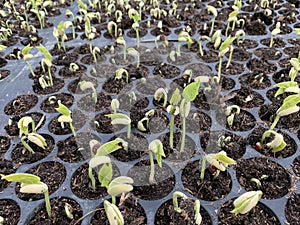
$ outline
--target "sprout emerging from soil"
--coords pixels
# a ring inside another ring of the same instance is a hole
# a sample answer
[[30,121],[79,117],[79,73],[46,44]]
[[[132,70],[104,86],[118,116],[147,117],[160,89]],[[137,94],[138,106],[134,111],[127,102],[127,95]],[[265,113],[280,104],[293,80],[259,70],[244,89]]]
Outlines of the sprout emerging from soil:
[[119,44],[125,46],[122,48],[124,48],[123,52],[124,50],[124,56],[123,57],[125,61],[126,59],[126,42],[123,37],[118,37],[116,41],[118,45]]
[[4,175],[0,174],[1,178],[6,180],[9,182],[17,182],[21,183],[21,187],[20,192],[23,193],[42,194],[44,194],[45,202],[47,212],[49,219],[52,215],[51,210],[50,198],[49,197],[48,186],[44,183],[40,181],[40,177],[37,176],[32,174],[24,173],[14,173],[16,174]]
[[182,132],[181,141],[180,152],[183,152],[184,150],[185,143],[186,129],[186,119],[190,111],[191,102],[194,101],[198,94],[199,89],[200,85],[200,80],[198,80],[187,85],[183,90],[182,95],[183,99],[181,101],[180,108],[180,112],[182,123]]
[[130,138],[131,130],[131,121],[130,117],[125,114],[119,113],[115,113],[117,114],[108,114],[104,116],[111,118],[112,119],[111,124],[114,125],[118,125],[116,124],[122,125],[126,125],[127,127],[127,136],[128,140]]
[[163,105],[163,107],[166,107],[167,101],[167,93],[166,89],[162,88],[158,88],[154,94],[154,98],[156,101],[160,101],[163,97],[164,100]]
[[300,107],[296,105],[300,103],[300,94],[295,94],[289,96],[284,99],[283,103],[276,113],[276,116],[270,128],[270,130],[273,130],[276,126],[280,118],[280,117],[289,115],[299,111]]
[[140,64],[140,53],[134,48],[128,48],[127,50],[128,54],[133,56],[137,57],[137,66],[135,67],[139,68]]
[[[145,113],[145,117],[138,121],[137,128],[139,130],[143,132],[147,131],[147,130],[149,127],[149,117],[153,116],[155,112],[153,109]],[[144,126],[144,122],[146,122],[146,126]]]
[[[175,191],[173,194],[173,202],[174,210],[178,212],[179,213],[183,212],[182,211],[179,206],[178,203],[178,198],[180,197],[184,199],[188,199],[188,197],[183,193],[179,191]],[[200,202],[197,198],[194,203],[195,217],[195,224],[200,225],[202,221],[202,217],[200,213]]]
[[96,105],[97,101],[97,92],[95,88],[93,83],[89,81],[84,81],[84,80],[80,82],[79,81],[79,86],[82,91],[88,90],[88,89],[92,90],[92,97]]
[[249,212],[250,210],[256,206],[262,195],[263,194],[262,191],[258,190],[259,191],[250,191],[245,193],[240,196],[233,202],[234,206],[234,209],[230,212],[233,213],[236,215],[240,213],[241,214],[245,214]]
[[280,33],[281,32],[280,27],[280,22],[277,22],[275,27],[273,31],[272,29],[271,35],[269,48],[270,46],[270,49],[273,45],[274,40],[274,36]]
[[233,106],[228,106],[225,111],[225,115],[227,116],[227,122],[230,128],[233,125],[235,114],[238,115],[240,114],[240,107],[236,105],[231,105]]
[[203,52],[202,41],[207,40],[207,41],[211,41],[211,38],[207,36],[203,35],[204,36],[200,36],[198,40],[199,52],[200,56],[202,56],[205,54]]
[[115,205],[106,200],[104,202],[104,208],[110,225],[124,225],[124,219],[118,207]]
[[244,42],[246,35],[244,31],[242,30],[238,30],[240,31],[237,31],[235,35],[237,44],[238,46]]
[[46,65],[48,69],[48,73],[49,81],[48,86],[53,86],[53,80],[51,71],[52,61],[52,56],[50,52],[48,51],[46,47],[44,47],[41,43],[40,46],[35,47],[44,55],[44,57],[41,61],[41,65],[44,73],[45,71],[45,65]]
[[[56,39],[58,49],[62,48],[61,47],[61,45],[65,52],[66,51],[65,42],[66,39],[67,41],[67,35],[65,33],[65,29],[66,29],[71,26],[73,26],[72,22],[70,21],[62,22],[62,21],[58,24],[57,28],[55,27],[54,26],[53,33],[53,34]],[[61,40],[61,44],[60,46],[59,40]],[[73,34],[73,38],[75,35],[76,34]]]
[[272,135],[274,136],[273,140],[267,143],[266,145],[271,148],[274,153],[278,152],[282,150],[286,147],[286,143],[282,134],[276,133],[278,132],[271,130],[265,131],[261,139],[261,143],[263,143],[266,138],[271,136]]
[[[45,141],[44,137],[36,133],[36,130],[35,123],[31,117],[27,116],[23,117],[18,121],[18,125],[19,131],[20,129],[19,135],[21,138],[21,142],[25,148],[33,154],[35,153],[34,151],[29,145],[26,141],[27,139],[30,143],[31,142],[44,149],[47,145],[46,141]],[[32,131],[33,132],[29,133],[29,125],[31,125]]]
[[180,45],[181,47],[181,42],[187,42],[188,44],[188,49],[190,49],[191,44],[194,43],[188,32],[187,32],[183,30],[179,33],[178,37],[178,41],[177,52],[176,51],[177,55],[177,56],[181,56]]
[[149,183],[152,184],[156,183],[155,182],[155,177],[154,179],[155,171],[155,166],[153,156],[153,154],[155,154],[156,160],[160,168],[161,166],[162,168],[162,157],[165,157],[165,154],[163,149],[163,145],[161,141],[157,139],[154,139],[149,145],[149,150],[150,168]]
[[225,151],[221,151],[218,153],[213,153],[205,155],[202,161],[202,165],[201,170],[200,179],[204,179],[205,168],[206,166],[206,160],[210,165],[210,166],[216,169],[214,176],[214,178],[218,177],[220,171],[225,171],[228,166],[231,165],[236,164],[236,163],[232,158],[228,157],[226,152]]
[[29,69],[33,77],[35,77],[35,74],[29,62],[27,61],[30,59],[34,57],[32,56],[34,55],[30,54],[30,52],[33,47],[29,46],[31,45],[29,43],[27,46],[23,48],[22,52],[23,58]]
[[172,95],[171,99],[170,100],[170,104],[167,108],[167,111],[170,115],[171,113],[170,127],[170,131],[169,144],[171,149],[173,149],[173,144],[174,128],[174,124],[175,116],[179,114],[179,109],[178,105],[181,99],[181,97],[180,92],[178,88],[176,88]]
[[76,137],[76,132],[73,125],[73,121],[71,115],[71,111],[63,104],[62,104],[60,100],[57,100],[59,108],[55,108],[56,111],[62,114],[62,115],[58,117],[58,122],[60,122],[62,128],[64,128],[64,123],[69,123],[70,127],[71,130],[74,137]]
[[120,104],[118,100],[119,99],[112,99],[111,104],[111,108],[113,109],[114,113],[115,114],[116,114],[118,109],[119,109]]
[[165,49],[168,45],[168,40],[166,36],[164,35],[158,35],[155,39],[155,45],[158,50],[159,47],[157,42],[160,41],[164,42],[163,43],[163,47],[165,47]]
[[117,68],[115,76],[115,80],[117,79],[119,79],[117,80],[122,79],[123,74],[125,73],[126,77],[126,83],[130,82],[129,81],[129,74],[127,70],[122,68],[118,69]]
[[112,196],[112,204],[116,205],[116,196],[117,196],[123,193],[129,192],[133,190],[133,186],[132,185],[134,182],[132,178],[125,176],[121,176],[112,180],[109,185],[107,189],[108,194]]
[[[113,21],[110,21],[107,25],[107,29],[109,33],[112,37],[117,38],[118,34],[117,32],[118,30],[117,24]],[[113,31],[114,29],[114,33]]]
[[218,15],[218,13],[215,7],[213,6],[208,5],[207,7],[208,13],[212,13],[213,15],[213,17],[210,31],[209,36],[211,36],[213,32],[215,20]]

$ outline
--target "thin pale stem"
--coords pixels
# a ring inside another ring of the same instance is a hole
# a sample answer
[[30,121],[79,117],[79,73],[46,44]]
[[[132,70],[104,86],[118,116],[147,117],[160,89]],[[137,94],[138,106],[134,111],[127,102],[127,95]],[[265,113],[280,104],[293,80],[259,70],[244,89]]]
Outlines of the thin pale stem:
[[276,116],[270,128],[270,130],[273,130],[276,126],[280,118],[280,116],[276,115]]
[[53,86],[53,80],[51,72],[51,66],[49,66],[48,69],[48,74],[50,81],[50,86]]
[[90,166],[88,169],[88,175],[91,181],[93,190],[94,192],[96,189],[96,181],[94,177],[92,171],[93,173],[93,170]]
[[213,30],[214,29],[215,17],[214,17],[212,21],[211,27],[210,31],[209,36],[212,36]]
[[170,131],[169,144],[171,149],[173,149],[174,146],[173,145],[174,128],[174,121],[175,117],[172,113],[171,117],[170,126]]
[[154,177],[155,171],[155,166],[152,152],[150,150],[149,154],[150,164],[150,168],[149,183],[151,184],[155,183]]
[[35,154],[34,150],[33,150],[25,140],[26,138],[26,136],[25,136],[21,138],[21,142],[25,148],[33,154]]
[[219,60],[218,71],[218,82],[220,82],[221,76],[222,62],[222,58],[221,56]]
[[76,132],[72,123],[71,121],[70,126],[70,128],[74,137],[76,137]]
[[182,133],[181,142],[180,153],[184,152],[185,143],[186,129],[186,119],[184,116],[182,119]]
[[200,179],[203,180],[204,178],[206,163],[206,158],[205,155],[202,161],[201,170]]
[[25,61],[33,77],[35,77],[35,74],[29,62],[27,60]]
[[51,210],[51,206],[50,201],[49,194],[48,190],[44,192],[45,202],[45,204],[47,212],[49,218],[51,218],[52,214]]

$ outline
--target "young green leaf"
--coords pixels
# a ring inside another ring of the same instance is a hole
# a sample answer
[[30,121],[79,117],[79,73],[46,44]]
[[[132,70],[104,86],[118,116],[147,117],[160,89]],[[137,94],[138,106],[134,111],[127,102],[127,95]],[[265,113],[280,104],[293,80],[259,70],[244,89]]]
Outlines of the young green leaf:
[[190,102],[194,100],[198,94],[199,89],[200,85],[200,81],[195,81],[197,82],[193,82],[187,85],[183,90],[182,95],[185,100]]
[[250,191],[243,194],[236,199],[233,203],[235,208],[230,212],[233,213],[236,215],[240,213],[241,214],[245,214],[250,211],[250,210],[256,206],[262,195],[263,194],[262,191],[258,190],[259,191]]

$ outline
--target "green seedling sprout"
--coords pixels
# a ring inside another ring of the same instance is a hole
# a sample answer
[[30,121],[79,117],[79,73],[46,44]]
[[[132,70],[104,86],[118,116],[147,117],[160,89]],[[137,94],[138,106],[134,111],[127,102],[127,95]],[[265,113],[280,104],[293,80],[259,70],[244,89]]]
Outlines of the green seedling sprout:
[[262,195],[263,194],[262,191],[258,190],[259,191],[250,191],[243,194],[236,199],[235,200],[233,203],[234,205],[234,209],[230,212],[232,213],[236,214],[234,215],[241,214],[245,214],[249,212],[250,210],[256,206]]
[[96,105],[98,99],[97,98],[97,92],[95,88],[93,83],[89,81],[84,81],[84,80],[80,82],[79,81],[79,86],[82,91],[88,90],[88,89],[92,90],[92,97]]
[[113,109],[114,113],[115,114],[116,114],[118,109],[119,109],[120,104],[118,100],[119,99],[112,99],[111,104],[111,108]]
[[79,70],[79,66],[75,63],[70,63],[69,68],[69,69],[71,72],[75,72]]
[[168,40],[166,36],[164,35],[158,35],[155,39],[155,45],[158,50],[159,47],[157,42],[160,41],[164,42],[163,43],[163,47],[165,47],[165,49],[168,45]]
[[112,197],[112,204],[116,205],[116,196],[117,196],[123,193],[129,192],[133,190],[133,186],[132,185],[134,182],[132,178],[125,176],[121,176],[112,180],[109,185],[107,191]]
[[49,196],[48,187],[45,183],[41,182],[39,177],[35,175],[26,173],[14,173],[16,174],[4,175],[0,174],[2,180],[6,180],[9,182],[17,182],[21,183],[21,187],[20,192],[23,193],[43,194],[44,194],[45,202],[47,212],[49,219],[52,216],[50,200]]
[[122,48],[124,48],[123,52],[124,50],[124,60],[126,60],[126,42],[123,37],[118,37],[116,41],[118,45],[119,44],[125,46]]
[[210,31],[209,36],[211,36],[213,32],[215,20],[218,15],[218,13],[215,7],[213,6],[208,5],[207,7],[208,13],[212,13],[213,15],[213,17]]
[[285,81],[287,82],[283,82],[275,84],[276,85],[274,86],[279,88],[275,94],[274,97],[276,97],[280,95],[280,94],[287,93],[294,93],[298,94],[300,93],[300,89],[297,82],[293,81]]
[[1,215],[0,218],[0,225],[4,225],[4,219]]
[[18,122],[19,133],[19,137],[21,137],[24,133],[24,135],[28,135],[29,133],[29,125],[31,124],[33,134],[34,133],[36,133],[35,123],[33,119],[31,119],[33,118],[29,116],[25,116],[21,118]]
[[122,21],[122,16],[123,14],[121,10],[116,10],[115,13],[116,22],[119,23],[123,22]]
[[93,191],[96,191],[96,181],[94,177],[92,172],[94,168],[95,168],[98,166],[102,165],[102,166],[98,173],[98,179],[102,187],[104,187],[108,188],[108,186],[112,178],[113,171],[112,167],[111,160],[108,156],[96,156],[96,155],[90,160],[89,165],[89,170],[88,168],[89,173],[89,177],[91,181],[92,185]]
[[277,22],[275,27],[273,31],[272,29],[270,40],[270,44],[269,47],[271,48],[273,45],[275,35],[279,34],[281,32],[280,27],[280,22]]
[[64,211],[67,217],[72,220],[74,217],[72,213],[72,206],[70,204],[66,203],[64,205]]
[[104,208],[110,225],[124,225],[124,219],[118,207],[115,205],[106,200],[104,202]]
[[[147,130],[149,127],[149,117],[153,116],[155,112],[156,111],[152,109],[150,110],[149,111],[145,113],[145,117],[138,121],[137,127],[138,129],[139,130],[143,132],[147,131]],[[146,120],[146,126],[145,128],[144,123]]]
[[183,30],[179,33],[178,38],[177,53],[176,51],[177,55],[177,56],[181,56],[180,45],[181,47],[181,42],[187,42],[188,44],[188,49],[190,49],[191,44],[194,43],[188,32],[187,32]]
[[121,125],[126,125],[127,127],[127,138],[130,139],[131,129],[131,121],[130,117],[124,114],[120,113],[115,113],[117,114],[108,114],[104,116],[111,118],[112,119],[111,124],[114,125],[120,124]]
[[[35,123],[31,117],[27,116],[26,116],[24,117],[23,117],[18,121],[19,135],[21,138],[21,142],[26,149],[33,154],[35,154],[34,150],[32,149],[26,141],[27,140],[44,149],[47,145],[46,141],[45,141],[44,137],[36,133],[36,130]],[[29,126],[31,123],[32,131],[33,132],[29,133]]]
[[281,106],[277,111],[276,114],[276,116],[270,128],[270,130],[273,130],[276,126],[280,118],[280,117],[289,115],[293,113],[298,112],[300,108],[297,104],[300,103],[300,94],[293,94],[295,95],[291,95],[285,98],[282,105]]
[[211,41],[211,38],[207,36],[203,35],[204,36],[200,36],[198,40],[199,52],[200,56],[202,56],[205,54],[203,52],[202,41],[207,40],[207,41]]
[[141,20],[141,16],[135,9],[131,8],[130,10],[129,8],[128,15],[130,19],[133,19],[134,23],[132,25],[133,30],[134,29],[136,33],[137,46],[139,49],[140,44],[139,35],[139,21]]
[[193,70],[189,69],[188,69],[184,71],[182,75],[183,78],[187,79],[188,77],[188,82],[189,84],[192,80],[193,76]]
[[53,80],[51,71],[52,61],[52,56],[50,52],[48,51],[46,47],[44,47],[41,43],[40,46],[35,47],[42,53],[44,57],[41,61],[41,63],[44,73],[45,71],[45,65],[47,66],[48,70],[49,82],[48,86],[53,86]]
[[[118,27],[116,23],[114,21],[110,21],[107,25],[107,29],[110,35],[115,38],[118,36],[118,32],[116,31],[118,31]],[[113,31],[114,28],[114,33]]]
[[173,141],[174,133],[174,126],[175,116],[179,114],[180,111],[178,106],[181,99],[181,97],[180,92],[178,88],[176,88],[172,95],[171,99],[170,100],[170,104],[167,108],[167,111],[170,115],[171,113],[170,127],[170,131],[169,144],[171,149],[173,149],[173,145],[174,145]]
[[130,82],[129,81],[129,74],[127,70],[122,68],[118,69],[117,68],[115,76],[115,80],[117,79],[119,79],[117,80],[122,79],[123,74],[125,73],[126,77],[126,83]]
[[0,51],[3,51],[8,47],[4,45],[0,45]]
[[128,54],[133,56],[137,57],[137,66],[135,67],[139,68],[140,64],[140,53],[134,48],[128,48],[127,50]]
[[219,55],[218,53],[219,60],[218,73],[218,77],[217,79],[219,83],[221,78],[221,73],[223,58],[227,52],[231,52],[230,53],[226,66],[226,68],[228,68],[230,64],[233,52],[233,46],[231,45],[236,38],[237,37],[229,37],[220,45],[219,50]]
[[[172,197],[173,202],[174,210],[179,213],[183,212],[182,211],[179,206],[178,203],[178,197],[180,197],[184,199],[188,199],[188,197],[183,193],[179,191],[175,191],[173,194],[173,199]],[[202,221],[202,217],[200,213],[200,202],[197,198],[194,203],[195,217],[195,224],[200,225]]]
[[89,45],[90,53],[93,54],[92,39],[94,39],[96,35],[96,28],[92,26],[91,25],[90,20],[88,16],[86,16],[84,17],[85,23],[85,35],[89,41]]
[[[65,29],[66,29],[71,26],[73,26],[72,22],[70,21],[63,22],[61,20],[57,27],[58,28],[54,27],[53,32],[53,34],[56,39],[57,45],[59,50],[60,49],[62,45],[62,47],[66,52],[65,41],[66,39],[67,41],[67,35],[65,33]],[[61,40],[61,44],[60,46],[59,39]],[[73,36],[74,38],[74,35]]]
[[220,171],[225,171],[228,166],[231,165],[236,164],[236,163],[232,158],[228,157],[226,152],[224,151],[219,151],[221,152],[217,153],[206,154],[202,160],[202,164],[200,178],[202,181],[204,178],[205,169],[206,165],[206,161],[211,165],[209,166],[213,166],[217,169],[216,171],[216,175],[215,173],[214,178],[218,177]]
[[154,179],[155,173],[155,166],[154,162],[153,155],[154,154],[156,158],[156,160],[160,168],[162,167],[162,157],[165,157],[165,154],[163,149],[163,145],[161,141],[157,139],[154,139],[149,145],[149,151],[150,169],[149,182],[150,184],[154,184],[155,182],[155,177]]
[[225,33],[225,36],[228,36],[228,33],[230,26],[231,23],[231,30],[234,31],[236,23],[238,22],[238,20],[237,16],[239,12],[239,8],[235,5],[234,5],[231,7],[235,10],[229,14],[227,21],[227,25]]
[[180,112],[182,123],[182,131],[181,142],[180,151],[181,153],[184,151],[186,132],[186,119],[190,111],[191,102],[194,101],[198,94],[198,93],[200,86],[200,80],[198,80],[187,85],[183,90],[182,95],[183,99],[181,101],[180,108]]
[[273,130],[268,130],[266,131],[265,131],[261,139],[261,143],[263,143],[265,139],[271,135],[275,135],[274,136],[273,140],[267,143],[266,145],[271,148],[274,153],[278,152],[282,150],[286,147],[286,143],[282,134],[280,134]]
[[159,102],[162,98],[164,99],[163,106],[164,107],[166,107],[167,103],[167,90],[164,88],[159,88],[155,91],[154,95],[154,99]]
[[237,31],[235,35],[236,41],[238,46],[244,42],[246,35],[244,31],[242,30],[238,30],[240,31]]
[[97,63],[97,59],[100,58],[101,54],[100,53],[100,48],[96,46],[96,48],[95,46],[92,50],[92,55],[95,63]]
[[58,112],[62,114],[62,115],[58,117],[58,122],[60,122],[62,128],[64,128],[64,123],[69,123],[70,127],[71,130],[74,137],[76,137],[76,132],[73,125],[73,121],[71,116],[71,112],[65,105],[61,103],[61,100],[58,100],[57,103],[58,103],[58,107],[54,109]]
[[77,0],[79,13],[85,15],[87,12],[87,5],[81,0]]
[[294,28],[295,32],[296,35],[300,35],[300,28]]
[[[239,115],[240,113],[240,107],[236,105],[231,105],[233,106],[228,106],[225,111],[225,115],[227,116],[227,122],[230,127],[233,125],[235,115]],[[235,112],[234,110],[235,108]]]
[[215,31],[215,32],[210,40],[212,44],[213,43],[214,44],[214,48],[217,49],[220,45],[222,41],[221,36],[222,35],[221,30],[219,30]]
[[[91,181],[93,190],[95,191],[96,189],[96,181],[93,175],[92,170],[96,167],[102,165],[102,166],[98,173],[98,179],[102,187],[104,187],[108,188],[110,182],[112,178],[113,172],[112,167],[111,160],[107,155],[114,152],[119,149],[124,148],[127,152],[128,150],[128,143],[122,139],[121,138],[117,138],[114,140],[106,143],[102,145],[95,150],[95,149],[99,144],[99,142],[95,140],[91,140],[89,144],[90,145],[91,153],[92,158],[89,163],[89,177]],[[96,152],[96,154],[94,154],[94,149]]]
[[30,59],[34,57],[32,56],[34,55],[30,54],[30,52],[33,47],[29,46],[31,45],[29,43],[27,46],[23,48],[22,52],[23,58],[29,69],[33,77],[35,77],[35,74],[29,62],[27,61]]

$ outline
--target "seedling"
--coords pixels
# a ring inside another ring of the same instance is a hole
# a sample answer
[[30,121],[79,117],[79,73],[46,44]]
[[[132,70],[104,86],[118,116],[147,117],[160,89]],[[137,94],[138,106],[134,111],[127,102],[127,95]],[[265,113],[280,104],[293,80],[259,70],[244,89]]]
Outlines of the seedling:
[[111,104],[111,108],[113,109],[114,113],[115,114],[116,114],[118,109],[119,109],[120,104],[118,100],[119,99],[112,99]]
[[73,125],[73,121],[71,116],[71,112],[65,105],[61,103],[61,100],[59,100],[57,101],[58,105],[58,108],[55,108],[56,111],[62,114],[62,115],[58,117],[58,122],[60,122],[62,128],[64,128],[64,123],[69,123],[70,127],[71,130],[74,137],[76,137],[76,132]]
[[[178,197],[180,197],[184,199],[188,199],[188,197],[183,193],[179,191],[175,191],[173,194],[173,202],[174,210],[178,212],[179,213],[183,212],[182,211],[179,206],[178,203]],[[195,200],[194,205],[195,214],[194,221],[195,219],[195,224],[200,225],[202,221],[202,217],[200,213],[200,202],[197,198],[197,200]]]
[[269,47],[271,48],[273,45],[274,40],[274,36],[280,33],[281,32],[280,27],[280,22],[277,22],[275,27],[274,30],[272,30],[270,39],[270,43]]
[[218,13],[215,7],[213,6],[208,5],[207,7],[208,13],[212,13],[213,15],[213,17],[210,31],[209,36],[211,36],[213,32],[215,20],[218,15]]
[[207,41],[211,41],[211,38],[207,36],[203,35],[204,36],[200,36],[198,40],[199,52],[200,56],[202,56],[205,54],[203,52],[202,41],[207,40]]
[[95,88],[93,83],[89,81],[84,81],[84,80],[80,82],[79,81],[79,86],[82,91],[88,90],[88,89],[92,90],[92,97],[96,105],[97,101],[97,92]]
[[162,157],[165,157],[165,154],[163,149],[163,145],[161,141],[157,139],[154,139],[149,145],[149,151],[150,169],[149,182],[150,184],[154,184],[155,182],[155,177],[154,179],[155,171],[155,166],[153,156],[153,154],[155,154],[156,160],[160,168],[162,167]]
[[180,112],[182,123],[182,132],[181,141],[180,152],[182,153],[184,150],[185,143],[186,129],[186,119],[190,111],[191,102],[194,101],[198,94],[198,92],[200,85],[200,80],[198,80],[187,85],[183,90],[182,95],[183,99],[181,101],[180,108]]
[[117,80],[122,79],[123,74],[125,73],[126,77],[126,83],[130,82],[129,81],[129,74],[127,70],[122,68],[121,68],[117,70],[116,69],[115,81],[117,79],[119,79]]
[[126,42],[123,37],[118,37],[116,41],[117,43],[118,44],[123,45],[124,56],[123,57],[125,61],[126,59]]
[[94,39],[96,35],[96,28],[92,26],[91,25],[90,20],[88,16],[86,16],[84,17],[85,21],[85,35],[86,37],[89,41],[89,45],[90,53],[93,54],[92,39]]
[[92,172],[94,168],[95,168],[98,166],[102,165],[102,166],[98,173],[98,179],[102,187],[106,187],[107,188],[112,178],[113,171],[112,167],[111,160],[108,156],[96,156],[96,155],[90,160],[89,165],[89,170],[88,168],[89,173],[89,177],[91,181],[93,190],[96,191],[96,181],[94,177]]
[[[116,23],[114,21],[110,21],[107,25],[107,29],[109,33],[112,37],[117,38],[118,35],[117,30],[118,32],[118,27]],[[114,33],[113,31],[114,29]]]
[[27,46],[23,48],[22,52],[23,58],[29,69],[33,77],[35,77],[35,74],[29,62],[27,61],[30,59],[34,57],[32,56],[34,55],[30,54],[30,52],[33,47],[29,46],[31,45],[29,43]]
[[294,81],[285,81],[287,82],[283,82],[275,84],[276,85],[274,86],[279,88],[275,94],[274,97],[278,97],[277,96],[286,92],[289,93],[294,93],[299,94],[300,92],[300,88],[298,87],[298,83]]
[[112,197],[112,204],[116,205],[116,196],[117,196],[123,193],[132,191],[133,190],[133,186],[132,185],[134,182],[132,178],[125,176],[121,176],[112,180],[109,185],[107,189],[108,195],[109,193]]
[[231,45],[236,38],[237,37],[229,37],[220,45],[219,49],[219,53],[218,55],[219,59],[218,74],[218,82],[220,82],[221,77],[221,73],[223,58],[227,52],[230,52],[228,60],[226,66],[226,68],[228,68],[230,64],[233,52],[233,46]]
[[69,69],[71,72],[75,72],[79,70],[79,66],[75,63],[70,63],[69,68]]
[[258,190],[259,191],[250,191],[245,193],[240,196],[233,202],[234,206],[234,209],[230,212],[233,213],[236,215],[239,214],[245,214],[249,212],[250,210],[256,206],[262,195],[263,194],[262,191]]
[[276,114],[276,116],[270,128],[270,130],[273,130],[277,124],[280,118],[280,117],[289,115],[291,114],[299,111],[300,107],[296,105],[300,102],[300,94],[293,94],[295,95],[291,95],[285,98],[282,105],[281,106],[277,111]]
[[230,127],[233,125],[235,115],[239,115],[240,113],[240,107],[236,105],[231,105],[233,106],[228,106],[225,111],[225,115],[227,116],[227,122]]
[[[138,130],[143,131],[141,132],[146,132],[149,127],[149,117],[153,116],[155,112],[152,108],[150,111],[149,109],[149,111],[145,113],[145,117],[138,121],[137,126]],[[146,126],[144,126],[144,122],[146,122]]]
[[164,35],[158,35],[155,39],[155,45],[158,50],[159,47],[157,42],[160,41],[164,42],[163,43],[163,47],[165,47],[165,49],[168,45],[168,40],[166,36]]
[[167,108],[167,111],[170,115],[171,113],[170,127],[170,131],[169,144],[171,149],[173,149],[173,145],[174,145],[173,141],[174,133],[174,124],[175,116],[179,114],[180,111],[178,105],[181,99],[181,97],[180,92],[178,88],[176,88],[172,95],[171,99],[170,100],[170,104]]
[[166,107],[167,101],[168,100],[167,97],[167,93],[166,89],[162,88],[158,88],[154,94],[154,99],[159,102],[162,98],[164,99],[163,106],[164,107]]
[[265,139],[271,135],[275,135],[274,136],[273,140],[267,143],[266,145],[271,148],[274,153],[278,152],[282,150],[286,147],[286,143],[282,134],[280,134],[273,130],[268,130],[266,131],[265,131],[261,139],[261,143],[263,143]]
[[[26,140],[35,144],[40,147],[44,149],[47,145],[46,141],[45,141],[44,137],[36,133],[35,123],[31,117],[27,116],[25,116],[20,119],[18,123],[19,133],[20,138],[21,136],[21,142],[26,149],[33,154],[35,154],[34,150],[30,147]],[[29,133],[29,126],[31,123],[32,131],[33,132]]]
[[218,177],[220,171],[225,171],[229,164],[230,165],[236,164],[236,163],[232,158],[228,157],[226,152],[224,151],[220,151],[219,153],[215,153],[207,154],[203,157],[201,170],[200,179],[203,180],[204,178],[205,169],[206,165],[206,161],[210,164],[211,168],[213,166],[216,170],[215,175],[214,173],[214,178]]
[[[61,47],[66,51],[65,42],[66,39],[67,41],[67,37],[65,33],[65,29],[66,29],[71,26],[74,27],[71,21],[67,21],[63,23],[61,20],[57,27],[58,28],[54,27],[53,32],[53,34],[56,39],[58,49],[62,48]],[[75,35],[76,34],[73,34],[73,39]],[[61,40],[61,45],[60,44],[59,40]]]
[[100,58],[101,54],[100,53],[100,48],[96,46],[96,48],[95,46],[92,50],[92,55],[95,63],[97,63],[97,59]]
[[130,117],[124,114],[120,113],[115,113],[117,114],[108,114],[104,116],[111,118],[112,119],[111,124],[114,125],[120,124],[121,125],[126,125],[127,127],[127,138],[130,139],[131,129],[131,121]]
[[244,42],[246,35],[244,31],[242,30],[238,30],[240,31],[237,31],[235,35],[237,44],[238,46]]
[[139,68],[140,64],[140,53],[134,48],[128,48],[127,51],[129,55],[136,56],[137,58],[137,66],[135,67]]
[[48,51],[46,47],[44,47],[41,43],[40,46],[35,47],[44,55],[44,57],[41,61],[41,65],[44,72],[45,72],[45,65],[46,65],[48,69],[48,73],[49,81],[48,86],[53,86],[53,82],[51,70],[52,62],[52,56],[50,52]]
[[[109,154],[121,148],[124,148],[127,152],[128,148],[128,143],[122,139],[120,138],[116,138],[115,140],[108,142],[99,146],[99,142],[95,140],[91,140],[89,144],[91,149],[91,155],[94,156],[104,156]],[[97,153],[95,154],[94,155],[94,150]]]
[[0,174],[2,180],[4,179],[8,181],[9,182],[17,182],[21,183],[21,187],[20,192],[23,193],[43,194],[44,194],[45,202],[47,213],[49,218],[52,216],[50,200],[49,196],[48,187],[45,183],[41,182],[39,177],[35,175],[26,173],[14,173],[16,174],[4,175]]
[[131,8],[130,10],[129,8],[128,14],[129,18],[134,20],[134,24],[133,22],[132,27],[134,29],[136,33],[137,46],[139,49],[140,44],[139,35],[139,23],[138,23],[141,19],[141,14],[136,11],[135,9]]
[[181,42],[187,42],[188,44],[188,49],[190,49],[191,44],[194,43],[188,32],[187,32],[183,30],[183,31],[180,32],[178,36],[178,41],[177,50],[176,54],[177,52],[177,56],[181,56],[180,45],[181,47]]
[[231,7],[235,10],[231,12],[228,17],[227,22],[227,28],[226,26],[225,36],[228,36],[228,33],[230,26],[231,23],[231,30],[234,31],[236,23],[238,22],[238,20],[237,16],[239,12],[239,8],[235,5],[234,5]]
[[119,209],[116,205],[109,202],[110,201],[105,200],[104,203],[104,208],[110,225],[124,225],[124,219]]

